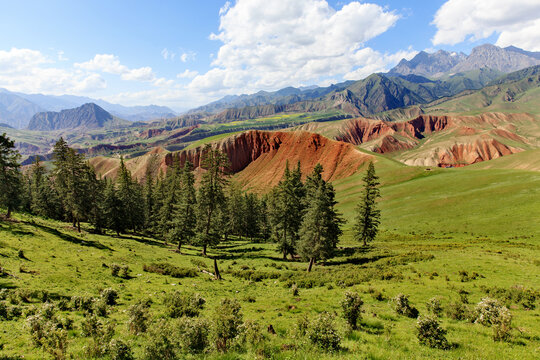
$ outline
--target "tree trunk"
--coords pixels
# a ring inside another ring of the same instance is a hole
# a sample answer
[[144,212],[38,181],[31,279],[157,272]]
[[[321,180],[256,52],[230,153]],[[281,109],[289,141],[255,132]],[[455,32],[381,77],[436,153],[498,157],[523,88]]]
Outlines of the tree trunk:
[[314,264],[314,259],[313,257],[311,258],[310,259],[307,271],[310,272],[311,272],[313,264]]
[[80,234],[81,232],[80,222],[78,219],[77,221],[77,229]]
[[365,237],[363,240],[363,246],[367,246],[367,242]]
[[178,241],[178,244],[177,249],[179,253],[181,249],[181,241]]
[[285,250],[283,250],[283,260],[286,260],[287,258],[287,251]]
[[202,253],[203,256],[207,256],[207,245],[205,244],[203,244],[203,248]]
[[8,206],[7,211],[6,217],[8,220],[11,216],[12,210],[11,206]]
[[221,275],[220,275],[217,263],[217,259],[216,258],[212,259],[214,260],[214,269],[215,279],[218,280],[222,280]]

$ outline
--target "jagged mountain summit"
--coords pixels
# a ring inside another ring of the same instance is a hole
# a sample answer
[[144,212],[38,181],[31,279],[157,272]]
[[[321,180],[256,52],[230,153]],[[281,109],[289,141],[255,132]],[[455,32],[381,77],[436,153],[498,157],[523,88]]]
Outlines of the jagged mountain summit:
[[402,59],[398,65],[390,70],[388,74],[399,75],[409,75],[411,74],[434,78],[437,78],[457,73],[489,68],[489,69],[503,73],[507,73],[520,70],[528,67],[540,64],[540,54],[523,50],[513,46],[505,48],[501,48],[491,44],[485,44],[474,48],[468,56],[462,53],[452,53],[440,50],[435,53],[431,54],[422,51],[416,55],[413,59],[409,60]]
[[58,112],[41,112],[34,115],[30,121],[28,126],[28,130],[48,131],[81,128],[88,129],[93,129],[113,126],[126,121],[115,117],[94,103],[87,103],[77,108],[69,109]]

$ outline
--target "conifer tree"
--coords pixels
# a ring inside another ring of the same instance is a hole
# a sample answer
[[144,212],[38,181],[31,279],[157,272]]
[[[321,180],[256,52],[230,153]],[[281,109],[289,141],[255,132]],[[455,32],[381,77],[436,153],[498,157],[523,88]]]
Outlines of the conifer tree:
[[174,208],[178,201],[178,197],[180,185],[180,168],[178,163],[174,163],[172,167],[167,172],[163,185],[163,191],[160,209],[159,211],[157,223],[159,235],[166,241],[169,237],[169,232],[172,227]]
[[20,158],[20,154],[15,148],[14,142],[5,134],[0,135],[0,205],[1,205],[7,208],[6,218],[10,218],[12,211],[18,207],[21,201],[22,177],[19,169],[20,165],[18,162]]
[[225,217],[224,223],[226,223],[228,234],[238,236],[241,238],[244,233],[244,219],[245,211],[244,206],[243,195],[237,184],[233,183],[229,186],[229,195],[227,199],[227,207],[223,212],[222,217]]
[[298,234],[304,209],[305,188],[301,180],[300,162],[294,170],[290,172],[288,162],[282,179],[274,189],[270,197],[269,206],[269,216],[273,231],[272,230],[274,241],[278,242],[278,250],[282,252],[284,260],[289,255],[293,257],[296,251],[296,245],[298,238]]
[[173,205],[172,220],[172,227],[169,233],[169,241],[178,243],[178,250],[179,252],[182,244],[189,243],[195,234],[196,218],[196,191],[194,186],[195,180],[193,173],[193,167],[192,165],[188,160],[181,169],[180,174],[180,185],[176,192],[177,203]]
[[118,181],[118,197],[122,203],[123,210],[123,214],[127,220],[128,227],[134,231],[141,228],[144,222],[144,212],[142,200],[142,190],[139,184],[132,179],[131,172],[126,167],[122,156],[121,157],[119,173],[117,183]]
[[376,201],[380,194],[378,177],[375,172],[374,164],[370,161],[366,174],[363,179],[364,183],[364,188],[361,200],[356,209],[356,220],[354,228],[355,236],[358,241],[362,241],[364,246],[366,246],[368,242],[374,240],[377,234],[380,221],[380,210],[377,210]]
[[128,224],[124,215],[124,211],[122,202],[118,195],[115,185],[112,181],[105,181],[104,189],[103,202],[103,212],[105,220],[105,227],[115,232],[118,236],[122,233],[128,228]]
[[249,241],[253,241],[254,237],[258,236],[260,232],[260,218],[259,212],[261,211],[258,199],[256,195],[252,193],[245,193],[243,197],[243,204],[242,208],[243,214],[242,216],[243,234],[251,240]]
[[314,169],[313,173],[306,179],[306,190],[307,188],[306,201],[307,207],[299,233],[300,237],[298,243],[298,254],[305,260],[309,260],[308,271],[311,271],[314,262],[320,259],[326,260],[332,257],[340,236],[342,233],[341,226],[344,221],[335,209],[335,192],[332,185],[322,179],[323,167],[318,163]]
[[206,170],[202,176],[201,182],[198,190],[197,203],[198,222],[197,227],[197,238],[198,242],[203,248],[202,254],[206,257],[207,251],[207,246],[212,246],[219,242],[224,230],[220,225],[218,212],[221,205],[225,200],[224,188],[227,182],[224,171],[229,165],[229,161],[226,155],[218,149],[213,149],[209,144],[204,148],[201,163],[201,167]]

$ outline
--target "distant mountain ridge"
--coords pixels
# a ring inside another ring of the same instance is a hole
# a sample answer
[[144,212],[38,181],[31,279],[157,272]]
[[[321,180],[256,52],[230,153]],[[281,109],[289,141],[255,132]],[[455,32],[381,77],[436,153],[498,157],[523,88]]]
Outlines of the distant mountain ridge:
[[122,123],[122,120],[115,117],[94,103],[88,103],[76,108],[63,110],[59,112],[41,112],[34,115],[30,121],[28,126],[28,130],[48,131],[80,128],[89,129],[95,129]]
[[16,128],[25,128],[34,114],[48,111],[57,112],[66,109],[70,109],[78,107],[88,103],[95,103],[113,115],[126,120],[135,121],[145,121],[159,119],[173,118],[178,115],[169,107],[155,105],[141,106],[126,106],[110,103],[103,100],[98,100],[86,97],[67,95],[56,96],[52,95],[34,94],[27,94],[15,92],[11,92],[5,89],[0,89],[0,121]]
[[508,73],[532,66],[540,64],[540,53],[536,52],[531,52],[512,46],[503,48],[490,44],[486,44],[473,48],[470,54],[466,55],[462,53],[451,53],[446,51],[440,50],[432,54],[422,51],[416,55],[413,59],[409,60],[402,59],[397,66],[391,69],[387,74],[396,75],[408,75],[413,74],[427,77],[436,78],[456,73],[470,71],[487,68],[504,73]]

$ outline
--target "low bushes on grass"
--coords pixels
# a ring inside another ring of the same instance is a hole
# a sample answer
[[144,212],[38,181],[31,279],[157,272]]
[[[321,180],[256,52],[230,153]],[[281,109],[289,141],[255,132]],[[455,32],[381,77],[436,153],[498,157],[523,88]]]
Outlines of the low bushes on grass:
[[184,316],[191,317],[195,317],[199,315],[200,311],[204,308],[205,300],[200,294],[196,293],[183,293],[179,291],[176,291],[166,296],[164,303],[167,307],[167,314],[169,317],[176,318]]
[[179,341],[182,348],[185,352],[194,353],[202,353],[209,345],[210,324],[209,324],[208,320],[200,318],[192,318],[184,317],[179,320],[177,326],[177,333],[181,334]]
[[214,334],[217,350],[225,352],[233,339],[239,334],[240,326],[242,323],[243,316],[241,311],[241,307],[237,300],[225,298],[220,303],[215,309],[214,316]]
[[448,317],[454,320],[465,320],[469,318],[470,316],[470,312],[468,307],[461,302],[452,302],[446,306],[445,312]]
[[429,312],[436,316],[440,316],[442,314],[443,308],[439,297],[434,297],[430,299],[429,299],[427,303],[426,302],[426,307],[428,311]]
[[489,298],[484,298],[476,305],[474,312],[474,322],[479,323],[485,326],[492,326],[493,330],[493,339],[497,341],[503,341],[508,340],[510,336],[512,316],[507,307],[500,304],[497,300]]
[[158,274],[167,275],[177,278],[194,277],[198,276],[198,270],[191,268],[184,268],[178,267],[168,263],[154,263],[148,264],[143,265],[143,270],[147,272],[158,273]]
[[409,300],[407,295],[402,294],[398,294],[395,298],[392,299],[396,313],[412,318],[414,318],[418,317],[419,313],[417,309],[410,304]]
[[432,348],[445,349],[449,349],[449,344],[445,336],[446,334],[446,330],[442,328],[436,318],[432,317],[424,317],[418,319],[416,327],[417,333],[417,337],[420,343],[420,344],[428,346]]
[[364,304],[359,294],[355,292],[351,292],[347,291],[344,298],[341,302],[341,306],[343,311],[343,316],[349,325],[353,330],[357,329],[357,322],[361,315],[361,306]]
[[129,316],[128,321],[128,325],[129,331],[133,334],[140,334],[146,332],[148,324],[149,318],[149,310],[148,312],[149,305],[148,303],[140,302],[139,303],[132,305],[128,308],[128,314]]
[[323,312],[314,319],[308,323],[306,333],[307,337],[311,343],[326,351],[338,350],[341,342],[341,338],[336,327],[334,315],[327,312]]

